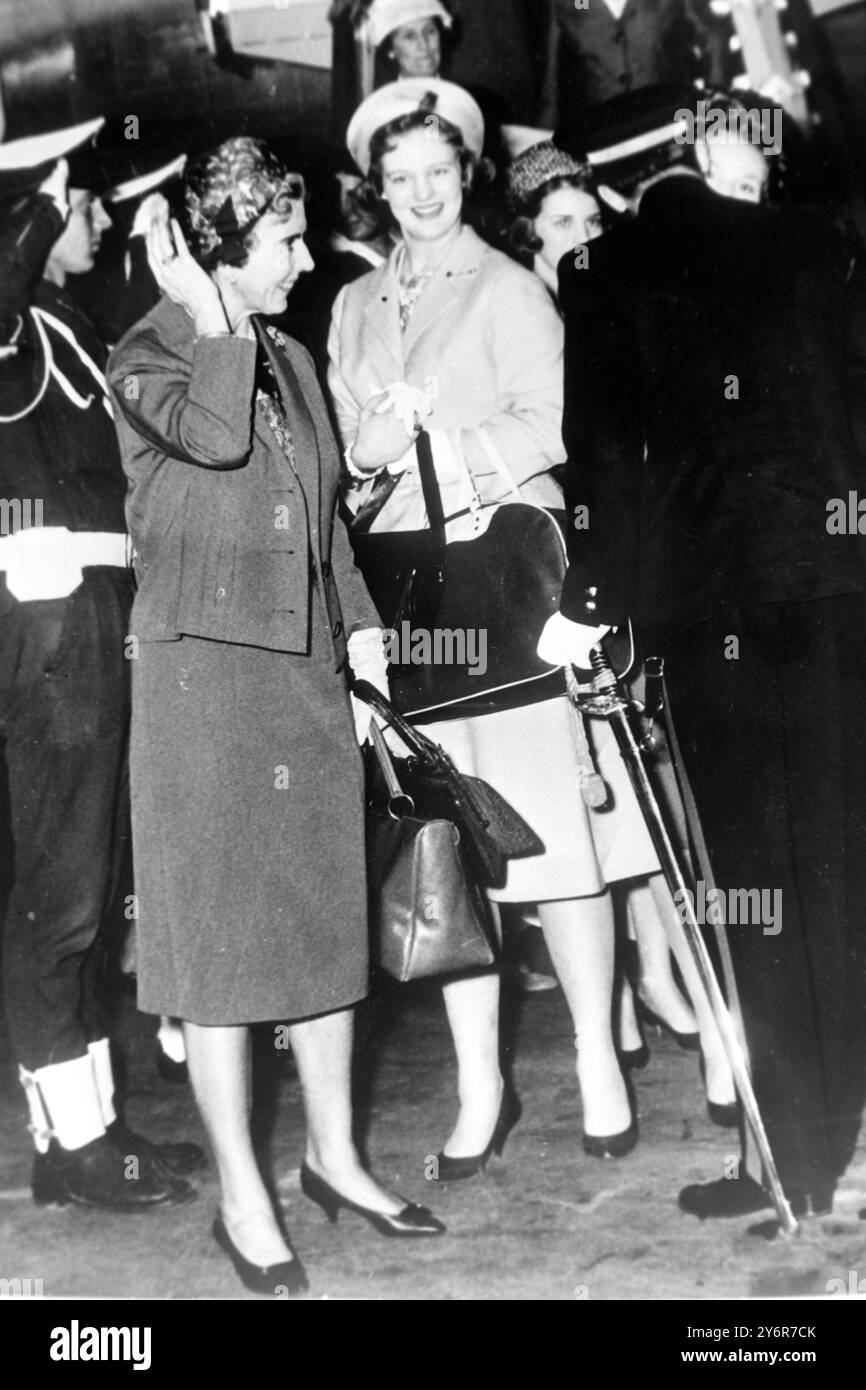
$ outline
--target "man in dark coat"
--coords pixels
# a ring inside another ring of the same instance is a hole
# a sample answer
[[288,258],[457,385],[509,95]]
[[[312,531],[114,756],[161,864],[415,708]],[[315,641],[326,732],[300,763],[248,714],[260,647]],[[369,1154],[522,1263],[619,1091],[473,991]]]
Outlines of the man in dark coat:
[[[729,906],[727,922],[756,1090],[784,1188],[798,1214],[827,1211],[856,1143],[866,1085],[866,578],[855,490],[866,482],[866,298],[850,250],[823,217],[802,209],[769,209],[720,196],[682,164],[643,192],[638,215],[560,266],[560,300],[566,323],[566,435],[569,503],[578,508],[560,613],[549,623],[547,657],[586,666],[588,650],[606,627],[634,617],[649,646],[664,655],[672,712],[701,817],[717,882]],[[764,1189],[746,1177],[684,1189],[680,1205],[702,1217],[738,1214],[770,1205]],[[734,890],[758,888],[781,909],[780,917],[730,911]]]
[[734,32],[729,18],[716,18],[707,0],[591,0],[553,0],[558,45],[550,44],[546,116],[552,118],[551,106],[555,98],[556,116],[561,124],[575,119],[581,112],[619,95],[659,84],[688,84],[698,77],[711,85],[723,85],[731,74],[729,39]]
[[172,1174],[195,1167],[203,1156],[195,1145],[155,1146],[130,1131],[116,1113],[109,1043],[92,1016],[82,972],[111,898],[127,806],[124,794],[129,712],[129,668],[124,653],[133,591],[124,514],[125,485],[103,367],[104,349],[65,291],[66,277],[90,270],[109,217],[88,184],[81,162],[69,184],[66,159],[83,135],[78,127],[39,148],[37,170],[27,169],[27,141],[0,147],[0,491],[0,732],[3,770],[9,789],[11,843],[4,849],[14,869],[3,930],[3,977],[8,1027],[27,1098],[36,1150],[32,1191],[38,1204],[70,1202],[128,1212],[178,1202],[195,1195],[189,1185]]

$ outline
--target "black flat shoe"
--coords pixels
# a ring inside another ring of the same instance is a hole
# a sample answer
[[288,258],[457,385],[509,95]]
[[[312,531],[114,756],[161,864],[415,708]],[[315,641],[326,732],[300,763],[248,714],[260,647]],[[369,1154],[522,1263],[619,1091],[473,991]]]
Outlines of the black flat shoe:
[[340,1208],[362,1216],[383,1236],[395,1238],[415,1238],[439,1236],[445,1233],[446,1227],[427,1208],[410,1202],[400,1211],[393,1215],[379,1212],[356,1203],[345,1197],[304,1163],[300,1170],[301,1188],[305,1195],[322,1208],[331,1223],[336,1223]]
[[739,1121],[739,1107],[736,1102],[727,1104],[713,1102],[707,1099],[707,1109],[710,1120],[717,1126],[730,1129],[737,1128]]
[[297,1257],[271,1266],[260,1266],[246,1259],[234,1244],[223,1218],[218,1214],[214,1219],[212,1233],[216,1242],[229,1257],[242,1283],[252,1292],[277,1297],[286,1296],[290,1298],[304,1292],[308,1287],[308,1280],[303,1265]]
[[627,1129],[612,1135],[604,1136],[596,1136],[584,1133],[582,1140],[583,1149],[588,1155],[599,1159],[624,1157],[634,1149],[638,1141],[639,1134],[637,1121],[633,1120]]
[[469,1156],[450,1156],[441,1151],[436,1156],[436,1167],[433,1177],[433,1181],[448,1182],[467,1179],[483,1171],[491,1155],[501,1156],[509,1133],[520,1118],[522,1107],[513,1092],[506,1088],[503,1094],[498,1117],[491,1139],[485,1149],[477,1154]]
[[671,1027],[666,1021],[652,1010],[638,997],[636,1001],[636,1009],[638,1017],[644,1022],[651,1024],[670,1035],[682,1049],[691,1052],[699,1052],[701,1047],[700,1033],[696,1031],[687,1033],[679,1032]]

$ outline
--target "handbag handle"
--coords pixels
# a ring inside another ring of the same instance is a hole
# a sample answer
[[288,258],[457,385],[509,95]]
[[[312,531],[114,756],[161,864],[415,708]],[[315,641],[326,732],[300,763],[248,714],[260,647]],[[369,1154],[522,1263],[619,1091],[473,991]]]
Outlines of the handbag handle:
[[415,815],[415,802],[402,788],[398,778],[391,754],[380,728],[373,718],[370,725],[370,733],[372,744],[386,784],[389,796],[388,803],[388,811],[391,818],[398,819],[403,815]]
[[444,510],[433,458],[430,436],[427,431],[422,429],[416,439],[416,453],[418,461],[420,479],[425,506],[431,531],[439,533],[443,550],[446,542]]
[[[363,679],[354,679],[351,686],[352,692],[393,728],[403,741],[417,757],[426,763],[440,764],[445,756],[434,742],[424,735],[404,718],[375,686]],[[381,732],[375,725],[375,721],[371,721],[371,732],[375,727],[383,745],[385,740],[381,738]],[[387,756],[390,760],[390,755],[385,744]],[[378,748],[374,738],[374,747]]]

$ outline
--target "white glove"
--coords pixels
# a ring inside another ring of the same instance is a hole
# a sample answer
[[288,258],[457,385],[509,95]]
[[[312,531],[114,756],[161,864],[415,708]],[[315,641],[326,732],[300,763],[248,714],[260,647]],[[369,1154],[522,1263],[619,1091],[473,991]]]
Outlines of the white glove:
[[[357,679],[366,680],[384,695],[386,699],[391,699],[387,674],[388,665],[384,645],[384,630],[380,628],[369,628],[352,633],[347,640],[348,657],[353,676]],[[351,700],[357,740],[360,746],[368,738],[372,711],[369,706],[352,695]]]
[[164,195],[158,192],[153,192],[142,200],[136,212],[129,235],[130,239],[136,235],[147,236],[153,221],[162,219],[167,225],[170,213],[169,205]]
[[5,568],[7,589],[19,602],[67,598],[83,581],[83,572],[71,546],[59,543],[59,533],[69,534],[65,527],[34,527],[20,530],[8,539],[8,545],[0,541],[0,567]]
[[435,387],[431,386],[424,389],[411,386],[404,382],[398,381],[385,385],[386,398],[376,410],[376,414],[382,414],[392,408],[409,436],[413,435],[416,428],[432,413]]
[[591,669],[590,652],[611,629],[609,625],[592,627],[566,619],[560,612],[556,612],[547,621],[537,645],[537,653],[541,660],[553,666],[575,665],[583,669]]

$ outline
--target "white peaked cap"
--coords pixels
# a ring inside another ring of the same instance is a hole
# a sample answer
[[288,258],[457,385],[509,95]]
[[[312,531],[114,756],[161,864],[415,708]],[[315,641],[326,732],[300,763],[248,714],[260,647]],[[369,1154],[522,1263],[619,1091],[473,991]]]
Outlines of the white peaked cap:
[[186,154],[181,154],[177,158],[149,173],[126,180],[116,185],[103,195],[103,200],[118,203],[142,197],[183,174],[187,158]]
[[0,172],[28,170],[55,163],[87,142],[104,126],[105,118],[99,117],[87,122],[42,134],[0,143]]

